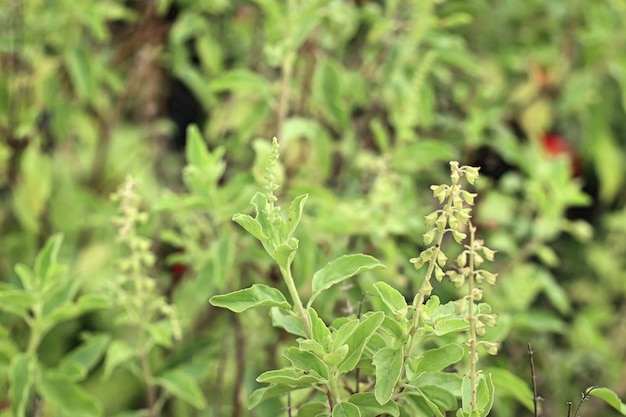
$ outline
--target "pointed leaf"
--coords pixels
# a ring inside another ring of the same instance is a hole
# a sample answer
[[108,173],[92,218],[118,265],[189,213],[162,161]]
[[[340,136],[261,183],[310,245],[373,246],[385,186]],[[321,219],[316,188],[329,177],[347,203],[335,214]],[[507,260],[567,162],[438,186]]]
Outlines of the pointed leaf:
[[384,405],[390,400],[396,385],[400,377],[402,368],[403,354],[402,348],[396,349],[387,347],[377,352],[373,358],[373,363],[376,368],[376,374],[375,397],[379,404]]
[[201,168],[207,167],[211,163],[211,159],[205,143],[202,137],[202,135],[197,125],[189,125],[186,134],[186,157],[188,164]]
[[301,219],[305,204],[308,197],[307,193],[298,196],[291,202],[288,214],[288,220],[280,225],[280,236],[281,240],[285,241],[292,237]]
[[320,293],[334,285],[362,272],[383,266],[378,260],[368,255],[360,254],[353,254],[351,255],[345,255],[330,262],[325,266],[314,274],[312,281],[312,295],[308,305],[310,306],[314,300]]
[[381,281],[374,283],[375,288],[385,305],[396,318],[401,320],[405,319],[408,312],[408,306],[406,300],[402,294],[398,291],[386,283]]
[[54,267],[57,261],[58,253],[63,240],[63,234],[56,234],[49,238],[42,250],[41,249],[36,258],[34,270],[34,275],[39,285],[40,285],[55,272]]
[[200,389],[196,380],[190,375],[183,370],[179,369],[173,369],[156,378],[156,383],[162,386],[172,395],[187,402],[195,407],[199,409],[203,409],[208,405]]
[[323,346],[327,353],[331,347],[326,345],[330,338],[331,333],[324,321],[320,319],[317,313],[312,307],[308,309],[311,324],[312,332],[312,338],[317,342]]
[[608,388],[604,387],[600,387],[592,389],[588,389],[589,394],[603,400],[617,411],[626,416],[626,404],[622,402],[616,393],[612,390]]
[[266,238],[263,232],[260,224],[257,220],[246,214],[235,214],[232,218],[233,221],[237,223],[241,226],[249,233],[260,241],[263,242]]
[[480,417],[486,417],[490,412],[492,408],[494,400],[494,391],[495,389],[490,375],[483,374],[480,378],[477,389],[477,405],[479,412]]
[[292,307],[287,301],[283,294],[278,290],[263,284],[255,284],[250,287],[224,295],[217,295],[212,297],[209,301],[213,306],[226,308],[236,313],[240,313],[249,309],[259,307],[278,307],[288,309]]
[[367,343],[381,325],[385,317],[383,312],[375,312],[363,319],[356,328],[345,341],[349,348],[349,353],[342,363],[339,366],[339,371],[346,373],[354,369],[360,360]]

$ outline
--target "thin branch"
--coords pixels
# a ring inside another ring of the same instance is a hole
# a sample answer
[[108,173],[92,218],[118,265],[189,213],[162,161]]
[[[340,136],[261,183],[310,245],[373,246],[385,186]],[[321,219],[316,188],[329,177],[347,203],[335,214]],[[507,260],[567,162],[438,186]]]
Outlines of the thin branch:
[[577,417],[579,416],[579,412],[583,403],[583,402],[587,401],[590,397],[590,393],[597,388],[599,387],[597,386],[593,386],[589,388],[585,391],[585,392],[581,394],[581,399],[576,409],[575,413],[573,417]]
[[[536,376],[533,356],[533,352],[530,341],[528,344],[528,351],[530,363],[531,375],[533,395],[533,412],[534,410],[533,416],[538,417],[538,399],[536,381]],[[568,416],[569,417],[569,413]]]

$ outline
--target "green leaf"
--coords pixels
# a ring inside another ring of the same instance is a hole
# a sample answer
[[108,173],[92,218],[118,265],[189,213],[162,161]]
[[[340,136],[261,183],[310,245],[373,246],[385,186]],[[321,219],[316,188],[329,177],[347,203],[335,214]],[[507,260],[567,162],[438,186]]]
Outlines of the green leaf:
[[292,391],[299,389],[306,388],[304,387],[299,387],[295,388],[291,386],[282,384],[270,384],[269,386],[260,388],[254,391],[250,396],[248,402],[248,409],[254,408],[266,400],[283,394]]
[[375,288],[383,302],[397,319],[402,320],[406,318],[408,311],[408,306],[406,300],[402,294],[388,284],[382,281],[374,283]]
[[606,127],[600,127],[595,131],[593,151],[594,166],[597,172],[600,188],[600,197],[601,201],[606,202],[611,201],[617,194],[621,188],[624,181],[624,153],[618,144],[612,133]]
[[396,385],[401,375],[403,356],[403,348],[394,349],[387,347],[377,352],[373,358],[373,363],[376,368],[376,374],[375,397],[379,404],[384,405],[390,400]]
[[96,336],[90,336],[83,344],[64,356],[60,363],[55,371],[66,377],[69,381],[74,382],[84,379],[88,373],[98,362],[104,353],[109,343],[110,339],[110,335],[100,335]]
[[286,270],[290,269],[292,263],[298,248],[299,241],[295,238],[290,238],[287,242],[283,242],[276,246],[274,253],[270,253],[270,254],[280,268]]
[[445,318],[437,321],[434,326],[434,332],[437,336],[441,336],[446,334],[464,331],[468,329],[469,327],[467,320],[459,318]]
[[490,374],[499,397],[511,397],[516,399],[520,403],[526,407],[529,411],[533,411],[534,407],[532,399],[533,395],[532,391],[525,381],[512,373],[508,369],[491,367],[483,370],[485,374]]
[[361,254],[343,255],[342,256],[330,262],[325,266],[314,274],[312,281],[312,293],[311,298],[308,303],[308,306],[311,306],[315,298],[322,292],[334,285],[362,272],[383,266],[378,260],[368,255]]
[[349,350],[348,346],[344,344],[335,349],[328,353],[323,356],[323,361],[327,364],[333,367],[337,366],[340,363],[345,359],[348,354]]
[[305,371],[314,371],[321,376],[326,379],[328,378],[328,373],[327,368],[323,361],[311,352],[294,347],[288,347],[282,355],[290,361],[293,367]]
[[433,372],[440,371],[453,364],[461,360],[464,354],[464,350],[463,347],[457,344],[449,344],[439,348],[428,350],[418,357],[410,359],[407,374],[408,380],[414,380],[421,374],[425,372]]
[[623,415],[626,416],[626,404],[622,402],[616,393],[612,390],[608,388],[604,387],[592,388],[594,389],[589,388],[586,392],[587,392],[591,395],[601,399]]
[[305,330],[301,320],[299,319],[293,311],[279,308],[277,307],[272,307],[270,311],[273,326],[282,328],[291,334],[303,337],[307,337],[306,330]]
[[327,342],[330,339],[331,333],[324,321],[320,319],[317,313],[312,307],[308,309],[311,324],[312,332],[312,338],[324,347],[325,352],[329,352],[330,346],[327,346]]
[[118,340],[114,340],[109,346],[107,351],[104,368],[103,379],[106,380],[110,377],[115,368],[134,357],[135,357],[135,350],[125,342]]
[[374,394],[369,392],[367,393],[358,393],[351,396],[348,401],[354,404],[359,408],[362,417],[375,417],[379,415],[389,415],[394,417],[398,417],[400,413],[397,403],[393,401],[388,402],[383,405],[379,404]]
[[41,216],[44,211],[52,190],[52,171],[50,157],[41,152],[33,140],[30,145],[25,150],[21,158],[20,174],[20,180],[13,189],[13,213],[24,229],[31,233],[38,233],[40,230]]
[[411,381],[412,384],[419,387],[424,386],[438,386],[450,392],[456,397],[461,397],[462,393],[461,386],[462,388],[462,378],[458,375],[454,373],[436,372],[428,372],[420,375],[415,381]]
[[27,318],[29,309],[34,305],[36,299],[34,295],[23,290],[15,289],[4,289],[4,284],[0,289],[0,309],[18,316],[22,318]]
[[477,404],[480,415],[480,417],[486,417],[490,412],[492,408],[494,400],[494,395],[495,389],[490,375],[482,374],[479,381],[477,389]]
[[202,409],[206,408],[207,403],[200,389],[196,380],[190,375],[182,369],[173,369],[175,370],[170,370],[156,378],[156,383],[162,386],[172,395],[187,402],[197,408]]
[[288,309],[292,307],[287,301],[283,294],[278,289],[262,284],[255,284],[250,287],[224,295],[217,295],[212,297],[209,301],[213,306],[225,308],[237,313],[240,313],[249,309],[259,307],[278,307]]
[[281,223],[279,228],[280,232],[280,238],[284,241],[286,241],[293,236],[294,233],[301,220],[305,204],[308,197],[307,193],[298,196],[291,202],[288,214],[288,220]]
[[11,360],[8,375],[10,384],[9,391],[9,397],[11,401],[12,412],[15,417],[24,417],[27,405],[29,401],[31,388],[33,383],[36,379],[36,358],[32,355],[24,353],[20,353]]
[[99,309],[109,308],[111,304],[108,296],[97,294],[83,294],[76,302],[68,301],[63,303],[45,315],[43,319],[43,327],[48,329],[56,325],[61,322],[78,317],[87,312]]
[[95,398],[92,397],[78,386],[57,375],[48,374],[44,373],[40,379],[37,387],[39,392],[45,401],[54,404],[65,413],[70,416],[99,417],[102,413],[102,407]]
[[329,416],[328,411],[329,408],[327,404],[323,402],[308,402],[299,407],[297,417],[312,417]]
[[33,275],[31,268],[23,264],[15,264],[15,271],[22,285],[22,287],[28,291],[34,291],[35,287],[35,279]]
[[385,316],[383,312],[375,312],[365,317],[345,341],[345,342],[349,348],[349,352],[345,359],[339,366],[339,371],[345,373],[350,371],[355,368],[360,360],[367,343],[381,325]]
[[356,329],[359,324],[359,320],[355,318],[351,319],[341,318],[341,322],[335,321],[331,326],[338,326],[337,330],[333,333],[333,342],[332,349],[335,349],[345,344],[346,340]]
[[211,166],[211,158],[201,133],[197,125],[189,125],[186,132],[186,157],[188,164],[193,165],[199,168],[205,168]]
[[267,239],[263,232],[261,225],[256,219],[246,214],[235,214],[232,218],[233,221],[237,223],[241,226],[249,233],[263,243]]
[[336,405],[333,409],[332,413],[332,417],[361,417],[361,413],[356,405],[349,402],[343,402]]
[[303,386],[314,385],[318,383],[324,383],[325,381],[321,376],[314,372],[309,372],[287,367],[286,369],[274,370],[267,371],[258,376],[256,380],[263,383],[282,384],[293,386]]
[[440,412],[455,410],[458,406],[457,399],[453,393],[440,386],[430,385],[426,385],[424,386],[420,386],[419,390],[423,396],[427,401],[427,403],[433,412],[438,412],[435,410],[440,410]]
[[49,238],[44,247],[41,249],[36,258],[34,269],[34,275],[40,288],[55,272],[55,266],[57,263],[57,258],[63,239],[63,234],[56,234]]

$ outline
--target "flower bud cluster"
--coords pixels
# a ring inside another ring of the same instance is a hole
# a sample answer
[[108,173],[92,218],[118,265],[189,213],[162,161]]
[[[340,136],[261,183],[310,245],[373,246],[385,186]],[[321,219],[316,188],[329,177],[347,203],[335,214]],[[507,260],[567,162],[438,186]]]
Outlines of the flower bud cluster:
[[468,183],[473,185],[479,175],[479,167],[462,166],[456,161],[451,161],[450,165],[451,171],[451,184],[433,185],[431,188],[433,195],[443,207],[426,216],[425,221],[430,230],[423,235],[424,245],[430,245],[436,240],[436,244],[422,251],[418,257],[409,260],[417,270],[427,263],[432,264],[433,272],[436,279],[440,282],[446,275],[443,270],[447,261],[446,255],[439,249],[444,235],[449,232],[457,243],[461,243],[467,236],[463,231],[471,218],[471,208],[466,206],[473,206],[476,194],[463,189],[460,179],[464,176]]
[[113,223],[118,232],[117,241],[124,245],[129,253],[118,261],[118,268],[120,272],[117,280],[111,283],[119,304],[124,306],[125,314],[116,321],[120,323],[126,323],[140,326],[152,322],[154,317],[161,315],[169,318],[172,328],[173,339],[179,339],[181,335],[181,329],[175,311],[159,293],[154,279],[149,276],[147,271],[155,264],[155,256],[151,249],[152,241],[140,235],[137,230],[138,226],[148,221],[148,213],[141,211],[141,200],[139,195],[136,191],[137,181],[129,176],[119,189],[111,196],[112,200],[119,203],[119,215],[113,218]]

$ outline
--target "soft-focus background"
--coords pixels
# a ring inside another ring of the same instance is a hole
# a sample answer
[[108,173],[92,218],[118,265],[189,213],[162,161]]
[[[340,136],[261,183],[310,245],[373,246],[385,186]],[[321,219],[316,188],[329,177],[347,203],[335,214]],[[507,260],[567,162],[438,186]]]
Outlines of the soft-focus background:
[[[482,167],[475,221],[488,246],[499,251],[493,269],[501,274],[499,284],[484,295],[500,315],[497,338],[504,341],[500,355],[482,365],[507,368],[530,384],[527,343],[532,342],[544,415],[567,415],[567,401],[578,402],[581,391],[592,385],[608,386],[626,398],[626,3],[621,0],[501,1],[427,0],[3,0],[0,4],[0,281],[14,283],[16,262],[30,265],[49,235],[62,231],[65,237],[60,256],[87,293],[100,292],[115,275],[121,250],[110,222],[116,209],[109,196],[130,173],[140,181],[139,192],[151,219],[141,231],[150,238],[157,260],[151,273],[161,293],[179,309],[184,336],[181,341],[157,351],[153,360],[158,370],[183,369],[196,380],[208,402],[199,408],[175,398],[164,404],[162,416],[277,416],[284,405],[277,400],[249,412],[244,401],[257,384],[253,378],[276,364],[287,341],[264,314],[233,315],[209,306],[208,297],[258,282],[279,285],[279,276],[257,243],[230,220],[235,212],[249,212],[249,198],[262,186],[265,159],[273,136],[279,137],[284,168],[283,199],[306,192],[310,195],[299,235],[301,249],[293,267],[305,293],[313,271],[342,253],[364,252],[378,257],[388,268],[366,276],[322,302],[327,319],[343,314],[346,305],[358,303],[363,287],[374,279],[384,279],[410,297],[422,276],[407,262],[422,248],[423,217],[435,207],[428,185],[447,181],[449,159]],[[136,375],[122,366],[105,379],[98,361],[79,385],[99,400],[107,417],[141,408],[146,395]],[[53,367],[89,333],[127,337],[102,309],[58,325],[47,334],[38,352],[43,365]],[[24,343],[22,320],[3,312],[0,316],[0,407],[10,416],[8,372],[11,355]],[[200,176],[183,169],[194,150],[185,151],[187,127],[197,124],[212,155]],[[513,417],[533,414],[520,403],[515,387],[500,387],[492,416]],[[595,399],[585,404],[580,415],[618,415]],[[436,290],[444,300],[456,297],[453,286],[441,285]]]

